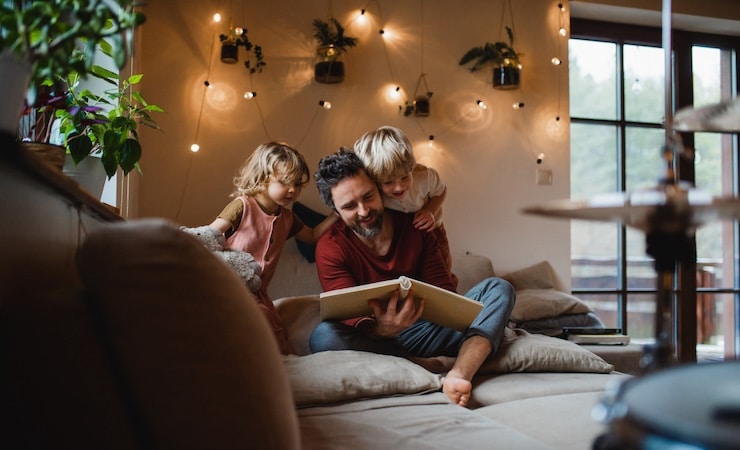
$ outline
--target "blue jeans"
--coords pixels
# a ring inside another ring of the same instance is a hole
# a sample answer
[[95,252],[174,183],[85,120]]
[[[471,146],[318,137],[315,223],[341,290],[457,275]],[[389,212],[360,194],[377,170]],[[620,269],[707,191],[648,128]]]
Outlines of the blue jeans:
[[357,350],[403,357],[413,356],[420,357],[445,356],[456,356],[463,341],[469,337],[477,335],[487,338],[492,346],[491,356],[496,353],[515,302],[515,293],[513,287],[506,281],[492,276],[480,282],[464,295],[483,304],[483,308],[465,333],[422,320],[417,321],[395,338],[381,338],[373,337],[341,322],[329,321],[321,322],[312,332],[309,342],[312,353],[334,350]]

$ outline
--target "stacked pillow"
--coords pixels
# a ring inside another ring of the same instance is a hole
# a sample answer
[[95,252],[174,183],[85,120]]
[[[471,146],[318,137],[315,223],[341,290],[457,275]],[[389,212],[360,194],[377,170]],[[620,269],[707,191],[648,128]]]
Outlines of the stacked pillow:
[[510,318],[513,327],[525,330],[531,333],[554,335],[559,335],[564,327],[581,327],[604,328],[603,322],[596,316],[588,305],[577,297],[555,289],[550,266],[548,262],[544,261],[523,269],[506,274],[501,277],[512,284],[516,291],[516,302]]

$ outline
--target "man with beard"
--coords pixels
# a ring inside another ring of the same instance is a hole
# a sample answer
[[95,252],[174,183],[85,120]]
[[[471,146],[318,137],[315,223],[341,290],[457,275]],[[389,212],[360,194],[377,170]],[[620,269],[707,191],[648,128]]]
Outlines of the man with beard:
[[[370,178],[358,156],[350,151],[341,150],[321,159],[315,179],[322,201],[341,217],[318,241],[316,249],[316,263],[322,288],[326,291],[396,278],[405,275],[451,291],[457,290],[455,280],[442,257],[434,234],[413,227],[413,214],[384,209],[377,183]],[[386,304],[376,300],[369,301],[374,313],[370,316],[343,321],[324,321],[317,326],[310,338],[311,351],[357,350],[405,357],[433,371],[446,373],[442,391],[456,404],[467,406],[472,390],[472,378],[485,360],[496,353],[514,303],[514,289],[506,281],[493,277],[481,282],[464,295],[484,304],[483,308],[467,331],[461,332],[419,319],[425,302],[412,298],[413,291],[401,305],[396,292]]]

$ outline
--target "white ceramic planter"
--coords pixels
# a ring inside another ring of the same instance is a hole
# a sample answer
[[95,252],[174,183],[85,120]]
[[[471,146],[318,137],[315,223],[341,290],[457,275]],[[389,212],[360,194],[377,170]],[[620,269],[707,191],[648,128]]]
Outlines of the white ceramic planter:
[[30,77],[30,66],[26,63],[18,59],[13,55],[4,52],[0,54],[0,97],[2,100],[0,103],[0,132],[17,135],[20,116],[22,111]]
[[63,170],[66,175],[76,181],[80,186],[97,199],[101,199],[106,180],[106,174],[103,166],[99,158],[94,156],[89,156],[85,158],[76,165],[70,155],[66,155]]

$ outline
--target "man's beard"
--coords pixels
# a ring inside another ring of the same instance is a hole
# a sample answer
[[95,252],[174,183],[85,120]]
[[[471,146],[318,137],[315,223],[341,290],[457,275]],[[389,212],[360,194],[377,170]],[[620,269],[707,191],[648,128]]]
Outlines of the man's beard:
[[373,238],[379,235],[382,230],[383,222],[383,214],[381,213],[374,212],[371,214],[375,214],[374,220],[366,226],[362,226],[355,222],[350,228],[355,233],[359,236],[365,238]]

